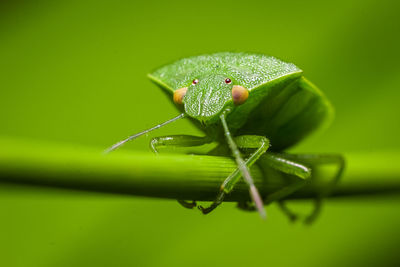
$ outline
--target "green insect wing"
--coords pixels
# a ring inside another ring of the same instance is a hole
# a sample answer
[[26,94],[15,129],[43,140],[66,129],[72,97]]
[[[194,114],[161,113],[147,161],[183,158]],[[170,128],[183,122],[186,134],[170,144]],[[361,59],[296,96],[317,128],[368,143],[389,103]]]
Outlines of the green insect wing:
[[[284,62],[273,57],[260,54],[223,52],[214,54],[185,58],[164,66],[149,74],[149,78],[159,86],[168,94],[173,94],[175,90],[190,86],[192,82],[200,77],[225,77],[230,79],[236,84],[243,86],[249,90],[248,100],[242,105],[238,106],[233,105],[232,100],[225,101],[224,105],[232,110],[228,116],[227,121],[234,135],[248,134],[265,136],[271,140],[271,150],[280,151],[295,144],[322,125],[331,121],[333,110],[331,104],[317,87],[304,78],[302,70],[293,64]],[[203,127],[204,132],[208,131],[207,127]]]
[[203,55],[181,59],[171,64],[166,65],[158,69],[149,75],[152,80],[166,90],[172,92],[180,88],[189,86],[195,78],[207,75],[224,75],[233,79],[251,91],[253,89],[278,78],[295,73],[302,73],[302,71],[293,64],[284,62],[273,57],[259,54],[223,52],[209,55]]

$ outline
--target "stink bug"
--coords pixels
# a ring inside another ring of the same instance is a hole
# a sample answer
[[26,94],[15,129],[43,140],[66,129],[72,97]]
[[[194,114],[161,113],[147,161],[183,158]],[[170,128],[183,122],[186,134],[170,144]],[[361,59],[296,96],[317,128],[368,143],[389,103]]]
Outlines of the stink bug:
[[[344,167],[344,159],[339,155],[296,155],[283,153],[284,150],[300,141],[323,123],[331,120],[333,113],[332,105],[319,90],[303,76],[303,71],[293,64],[284,62],[273,57],[259,54],[222,52],[214,54],[185,58],[160,68],[147,76],[167,93],[182,113],[178,116],[154,127],[129,137],[110,147],[106,152],[112,151],[130,140],[182,118],[188,118],[205,133],[204,137],[181,135],[158,137],[152,139],[150,144],[153,151],[157,153],[158,148],[168,146],[198,146],[215,141],[219,145],[209,153],[215,155],[234,155],[238,168],[223,183],[215,201],[207,208],[199,206],[203,213],[209,213],[223,201],[225,195],[230,193],[241,176],[248,185],[252,203],[239,203],[239,207],[247,209],[257,209],[262,218],[266,218],[263,202],[269,203],[276,200],[291,218],[296,218],[283,204],[282,199],[296,190],[310,178],[311,166],[318,164],[337,164],[339,168],[334,181],[339,179]],[[253,182],[249,167],[260,160],[278,171],[298,177],[298,181],[292,185],[281,189],[265,198],[261,197]],[[197,204],[181,200],[180,203],[187,207],[193,207]],[[310,222],[316,215],[318,208],[307,218]],[[245,161],[242,156],[243,151],[247,152]]]

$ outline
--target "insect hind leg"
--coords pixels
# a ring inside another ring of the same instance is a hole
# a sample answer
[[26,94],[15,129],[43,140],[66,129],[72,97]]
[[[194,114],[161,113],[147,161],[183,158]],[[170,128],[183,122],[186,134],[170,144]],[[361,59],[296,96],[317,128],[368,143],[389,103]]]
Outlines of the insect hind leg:
[[298,215],[290,210],[285,204],[283,199],[285,198],[304,186],[310,180],[311,174],[311,169],[304,165],[300,163],[291,159],[286,158],[284,155],[271,152],[268,152],[260,158],[259,163],[260,161],[261,166],[265,166],[273,169],[277,171],[291,175],[291,178],[287,185],[283,186],[278,190],[268,195],[264,200],[268,204],[277,201],[282,211],[292,222],[298,219]]
[[278,203],[279,207],[284,214],[288,217],[291,222],[295,222],[298,218],[299,217],[298,214],[295,213],[291,211],[292,210],[288,208],[285,201],[280,200]]
[[334,154],[278,154],[281,156],[289,160],[294,160],[302,163],[307,166],[314,167],[326,164],[330,164],[337,165],[337,171],[333,177],[326,186],[322,188],[320,192],[317,195],[314,200],[314,206],[312,212],[305,217],[304,223],[308,224],[312,224],[317,218],[320,213],[322,206],[322,199],[330,194],[336,185],[340,180],[344,171],[345,167],[345,160],[342,155]]

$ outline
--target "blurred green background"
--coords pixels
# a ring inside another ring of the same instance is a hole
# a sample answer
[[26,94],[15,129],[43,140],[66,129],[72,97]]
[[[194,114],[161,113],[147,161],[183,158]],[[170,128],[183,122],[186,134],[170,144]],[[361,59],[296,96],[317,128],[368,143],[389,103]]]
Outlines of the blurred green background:
[[[330,129],[313,136],[293,149],[298,152],[398,151],[400,147],[399,135],[400,59],[400,35],[399,4],[395,0],[278,1],[44,1],[4,1],[0,3],[0,136],[71,144],[71,146],[94,146],[101,150],[121,138],[173,117],[177,112],[165,95],[146,79],[146,74],[159,66],[182,57],[220,51],[250,51],[268,54],[296,64],[305,71],[305,75],[325,92],[336,108],[336,118]],[[327,200],[321,218],[311,227],[290,224],[274,205],[269,206],[269,221],[262,222],[256,213],[246,213],[235,209],[235,204],[225,204],[208,216],[182,208],[174,201],[0,185],[0,266],[225,266],[400,266],[399,197],[343,199]],[[150,135],[179,134],[200,134],[188,121],[181,121]],[[127,145],[124,149],[148,150],[148,136]],[[292,207],[304,213],[311,209],[311,203],[305,202],[290,203]]]

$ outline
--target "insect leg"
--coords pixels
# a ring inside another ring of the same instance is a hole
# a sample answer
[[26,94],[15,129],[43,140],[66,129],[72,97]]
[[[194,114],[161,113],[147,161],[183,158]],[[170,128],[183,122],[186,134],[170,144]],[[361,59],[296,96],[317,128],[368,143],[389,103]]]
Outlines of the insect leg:
[[277,200],[280,200],[285,197],[296,191],[303,186],[304,186],[306,181],[310,178],[311,174],[311,169],[303,165],[291,160],[286,159],[277,154],[273,153],[267,153],[260,158],[260,164],[264,164],[274,169],[284,173],[292,175],[295,177],[299,178],[294,182],[267,196],[265,200],[266,203],[270,203]]
[[329,195],[339,181],[344,171],[345,167],[345,160],[342,155],[334,154],[284,154],[284,157],[288,159],[293,159],[302,162],[308,166],[312,166],[314,167],[327,164],[334,164],[338,167],[336,172],[332,179],[320,192],[316,197],[314,203],[314,208],[310,215],[309,214],[305,220],[305,223],[310,224],[316,219],[320,212],[322,199],[323,198]]
[[178,203],[182,205],[182,206],[186,208],[191,209],[197,206],[197,205],[196,201],[189,202],[184,200],[178,200]]
[[[212,139],[208,137],[201,137],[186,135],[175,135],[171,136],[156,137],[151,140],[150,145],[151,148],[154,153],[158,154],[158,148],[171,146],[180,147],[185,147],[200,146],[212,142]],[[178,203],[182,205],[183,207],[191,209],[197,206],[195,201],[190,202],[183,200],[178,200]]]
[[335,164],[338,168],[333,178],[330,183],[326,188],[326,193],[330,193],[334,188],[334,187],[339,181],[344,171],[345,167],[345,160],[343,156],[338,154],[280,154],[288,159],[296,160],[308,166],[316,166],[326,164]]
[[[298,215],[293,212],[286,206],[285,201],[281,200],[279,200],[278,203],[279,207],[282,211],[290,220],[292,222],[296,221],[298,219]],[[253,204],[254,203],[246,202],[238,202],[237,208],[238,208],[245,211],[254,211],[256,210]]]
[[291,222],[295,222],[298,218],[298,215],[290,210],[286,205],[286,202],[282,200],[279,200],[278,203],[279,207],[284,214],[288,217]]
[[289,174],[298,179],[296,179],[291,181],[288,185],[283,187],[277,191],[267,196],[264,200],[267,204],[274,201],[278,201],[279,206],[284,213],[292,221],[296,220],[298,216],[287,208],[282,199],[296,191],[305,185],[308,180],[309,182],[311,175],[311,169],[304,165],[290,159],[283,157],[279,154],[269,152],[262,156],[259,160],[260,164],[262,164],[284,173]]
[[228,126],[225,118],[226,114],[229,110],[226,110],[220,117],[224,132],[227,142],[235,159],[239,169],[245,181],[249,187],[249,192],[252,199],[255,204],[260,215],[264,220],[266,217],[266,215],[262,199],[254,183],[253,179],[247,166],[244,161],[236,144],[233,139]]
[[[239,136],[234,138],[235,141],[240,149],[258,149],[246,160],[245,164],[250,167],[268,150],[269,145],[269,141],[266,137],[262,136],[248,135]],[[221,186],[221,189],[228,193],[232,191],[235,184],[240,180],[241,174],[238,167],[223,183]]]
[[[246,149],[244,148],[257,149],[244,163],[248,168],[252,166],[260,157],[260,156],[266,152],[269,146],[269,141],[266,137],[262,136],[245,135],[233,138],[239,148]],[[205,214],[210,212],[222,203],[224,197],[227,193],[231,192],[235,185],[239,180],[241,176],[241,172],[238,167],[236,170],[225,179],[220,188],[220,191],[213,203],[209,207],[205,208],[201,206],[199,206],[203,213]],[[244,204],[240,202],[240,207],[244,206]]]
[[[259,160],[259,162],[281,172],[289,174],[299,178],[287,186],[271,194],[264,200],[267,204],[277,200],[283,212],[293,221],[297,218],[297,215],[292,212],[286,207],[281,199],[293,193],[305,185],[306,181],[310,178],[311,170],[302,164],[296,162],[282,157],[278,154],[268,152],[262,155],[262,153],[257,156],[253,157],[257,152],[257,150],[248,160],[246,163],[249,162],[248,166],[251,166],[255,161]],[[240,171],[237,169],[224,181],[223,186],[226,193],[230,192],[238,181],[240,177]],[[246,140],[246,136],[242,136],[234,139],[240,148],[254,148],[255,142],[254,143],[256,137],[265,138],[260,136],[250,136],[253,140],[253,146],[249,146],[249,142],[246,142],[247,146],[240,140]],[[238,207],[247,210],[256,210],[248,203],[239,203]],[[251,139],[247,135],[247,141]]]
[[158,148],[167,147],[186,147],[199,146],[212,142],[212,138],[205,136],[206,137],[202,137],[187,135],[171,135],[173,136],[168,136],[156,137],[152,139],[150,143],[150,147],[154,153],[158,154]]

